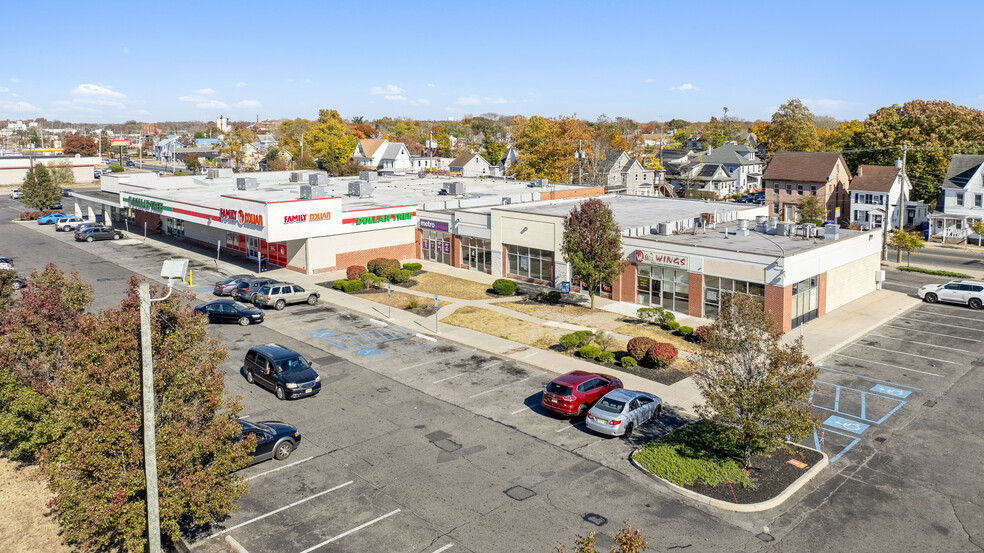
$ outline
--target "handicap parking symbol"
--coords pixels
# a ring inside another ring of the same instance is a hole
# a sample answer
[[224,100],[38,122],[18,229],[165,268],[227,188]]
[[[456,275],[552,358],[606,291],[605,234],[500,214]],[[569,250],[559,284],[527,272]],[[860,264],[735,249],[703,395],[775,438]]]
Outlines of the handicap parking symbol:
[[868,424],[852,421],[848,419],[837,416],[831,416],[822,423],[825,425],[835,428],[841,429],[856,434],[860,434],[870,426]]
[[911,393],[911,391],[896,388],[878,384],[871,388],[872,392],[886,395],[897,398],[907,398]]

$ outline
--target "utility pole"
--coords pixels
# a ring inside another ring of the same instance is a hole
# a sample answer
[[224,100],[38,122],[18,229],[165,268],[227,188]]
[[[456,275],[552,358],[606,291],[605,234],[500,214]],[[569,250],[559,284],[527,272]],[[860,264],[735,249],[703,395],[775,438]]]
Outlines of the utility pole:
[[[902,145],[902,158],[900,175],[901,185],[899,207],[899,219],[898,230],[903,233],[904,229],[904,218],[903,218],[905,207],[905,184],[908,180],[906,173],[907,152],[910,147],[906,145]],[[899,248],[897,252],[897,263],[901,263],[901,248]]]
[[142,391],[144,455],[147,507],[147,533],[149,553],[161,553],[161,548],[158,480],[156,448],[156,428],[151,326],[150,320],[151,312],[151,303],[149,283],[143,282],[139,286],[141,336],[140,339],[142,362]]

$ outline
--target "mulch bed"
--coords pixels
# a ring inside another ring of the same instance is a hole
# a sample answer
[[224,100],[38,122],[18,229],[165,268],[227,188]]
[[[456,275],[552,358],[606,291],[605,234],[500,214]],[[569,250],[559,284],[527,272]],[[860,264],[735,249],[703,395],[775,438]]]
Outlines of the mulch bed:
[[[789,445],[792,453],[781,448],[769,455],[762,453],[752,455],[751,466],[748,470],[750,479],[756,488],[745,488],[740,485],[724,483],[713,487],[699,482],[684,487],[695,492],[715,499],[742,504],[753,504],[769,500],[779,495],[808,470],[822,459],[822,453],[795,445]],[[806,463],[807,467],[799,468],[788,462],[791,458]]]
[[[386,283],[384,282],[378,287],[371,287],[349,293],[354,295],[365,294],[385,294],[387,291]],[[411,279],[404,283],[398,284],[396,286],[409,288],[419,283],[412,279]],[[332,288],[335,281],[325,281],[316,285],[328,288]]]
[[[690,375],[674,368],[657,369],[641,365],[630,367],[623,367],[620,361],[622,357],[630,355],[625,351],[612,351],[615,355],[615,360],[614,364],[604,364],[595,359],[586,359],[574,354],[574,358],[594,364],[600,368],[598,372],[603,372],[607,369],[613,369],[666,385],[672,385],[686,378]],[[557,343],[549,348],[552,351],[566,354],[565,350]]]

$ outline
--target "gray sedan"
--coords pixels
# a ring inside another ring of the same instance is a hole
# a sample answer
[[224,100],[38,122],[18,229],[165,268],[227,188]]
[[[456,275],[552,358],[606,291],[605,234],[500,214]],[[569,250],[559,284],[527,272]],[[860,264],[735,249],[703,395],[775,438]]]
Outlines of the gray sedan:
[[659,418],[662,410],[662,400],[658,397],[644,392],[621,389],[616,389],[603,396],[588,412],[586,418],[586,426],[591,430],[605,435],[629,437],[635,428],[654,418]]

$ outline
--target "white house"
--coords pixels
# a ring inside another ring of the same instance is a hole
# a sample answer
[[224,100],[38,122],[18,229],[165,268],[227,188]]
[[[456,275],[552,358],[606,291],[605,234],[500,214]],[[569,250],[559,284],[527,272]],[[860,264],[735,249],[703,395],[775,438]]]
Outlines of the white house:
[[444,171],[448,170],[449,165],[455,158],[423,156],[411,156],[412,171],[420,171],[433,170]]
[[509,147],[505,153],[499,161],[498,164],[503,170],[508,170],[517,162],[518,155],[514,148]]
[[460,172],[462,177],[473,177],[486,176],[490,175],[490,164],[481,155],[468,153],[461,155],[449,163],[449,170],[453,173]]
[[367,168],[375,169],[382,172],[404,172],[413,168],[409,152],[404,143],[396,142],[390,142],[385,139],[361,139],[351,157],[352,160]]
[[735,178],[735,192],[742,193],[761,188],[761,179],[763,171],[763,161],[757,157],[756,150],[749,145],[725,144],[719,147],[711,149],[700,155],[700,160],[706,163],[714,163],[722,165],[729,175]]
[[[912,188],[911,183],[903,173],[900,164],[893,166],[860,165],[850,184],[850,221],[852,225],[857,225],[864,229],[881,228],[887,220],[890,227],[898,227],[901,215],[900,200],[903,194],[907,201]],[[917,213],[916,206],[909,206],[912,211],[912,219],[905,224],[918,225],[924,221],[924,213]]]
[[940,236],[945,243],[947,238],[954,238],[958,240],[964,240],[971,234],[973,221],[984,221],[984,155],[967,155],[959,154],[952,157],[935,210],[930,216],[930,236]]

